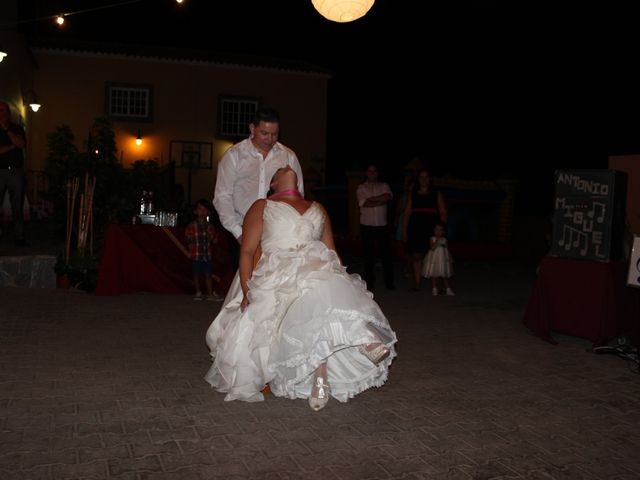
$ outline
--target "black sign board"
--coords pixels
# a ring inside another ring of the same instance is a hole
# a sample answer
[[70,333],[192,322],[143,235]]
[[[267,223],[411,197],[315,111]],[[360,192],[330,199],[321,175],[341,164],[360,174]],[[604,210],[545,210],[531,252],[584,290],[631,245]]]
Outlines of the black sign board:
[[555,193],[551,255],[600,261],[608,261],[620,256],[624,224],[624,207],[626,198],[626,173],[609,170],[558,170],[555,174]]

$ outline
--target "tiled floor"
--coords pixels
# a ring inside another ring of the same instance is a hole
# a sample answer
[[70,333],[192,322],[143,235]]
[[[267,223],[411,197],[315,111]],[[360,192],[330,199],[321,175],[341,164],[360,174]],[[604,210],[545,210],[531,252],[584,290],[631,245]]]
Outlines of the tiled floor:
[[120,479],[124,480],[255,479],[640,479],[640,378],[621,357],[592,354],[586,341],[562,336],[555,347],[531,335],[521,323],[535,269],[511,264],[457,263],[456,297],[432,297],[426,285],[423,292],[409,292],[401,274],[397,292],[376,291],[376,297],[398,334],[398,355],[385,386],[365,392],[344,405],[332,400],[324,410],[312,413],[305,402],[268,397],[264,403],[226,402],[201,379],[210,362],[203,335],[220,304],[192,301],[190,296],[135,295],[103,297],[63,290],[0,288],[0,479]]

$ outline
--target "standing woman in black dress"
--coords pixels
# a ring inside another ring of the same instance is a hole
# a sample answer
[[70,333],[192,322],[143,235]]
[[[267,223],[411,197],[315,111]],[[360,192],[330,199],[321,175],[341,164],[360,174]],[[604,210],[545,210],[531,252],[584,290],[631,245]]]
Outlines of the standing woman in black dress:
[[431,185],[430,176],[428,169],[420,169],[412,192],[408,200],[404,214],[404,236],[407,252],[411,257],[412,261],[413,285],[412,290],[418,291],[420,287],[422,262],[430,247],[429,240],[435,226],[439,222],[447,223],[447,213],[444,199],[440,191]]

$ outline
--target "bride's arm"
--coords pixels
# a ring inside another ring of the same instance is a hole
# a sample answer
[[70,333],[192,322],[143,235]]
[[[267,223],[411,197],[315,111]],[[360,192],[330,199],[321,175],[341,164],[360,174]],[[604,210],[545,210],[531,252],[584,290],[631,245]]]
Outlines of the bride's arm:
[[242,233],[239,262],[239,272],[241,287],[244,295],[240,309],[244,310],[248,304],[248,282],[251,277],[254,265],[254,257],[261,238],[263,227],[263,212],[265,204],[265,200],[257,200],[250,208],[247,212],[244,219]]

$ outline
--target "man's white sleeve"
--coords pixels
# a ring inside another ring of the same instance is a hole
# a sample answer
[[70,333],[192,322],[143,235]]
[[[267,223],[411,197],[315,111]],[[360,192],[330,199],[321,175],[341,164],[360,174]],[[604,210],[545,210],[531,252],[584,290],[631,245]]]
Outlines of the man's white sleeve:
[[304,197],[304,183],[302,170],[296,155],[292,153],[289,163],[291,167],[296,173],[298,180],[298,189]]
[[358,205],[359,207],[363,207],[368,198],[366,195],[367,192],[364,191],[364,187],[361,183],[357,188],[356,194],[357,198]]
[[235,211],[233,199],[233,190],[236,178],[235,163],[231,153],[226,153],[220,162],[218,167],[214,198],[213,203],[219,216],[222,225],[237,238],[242,234],[242,217],[239,213]]

